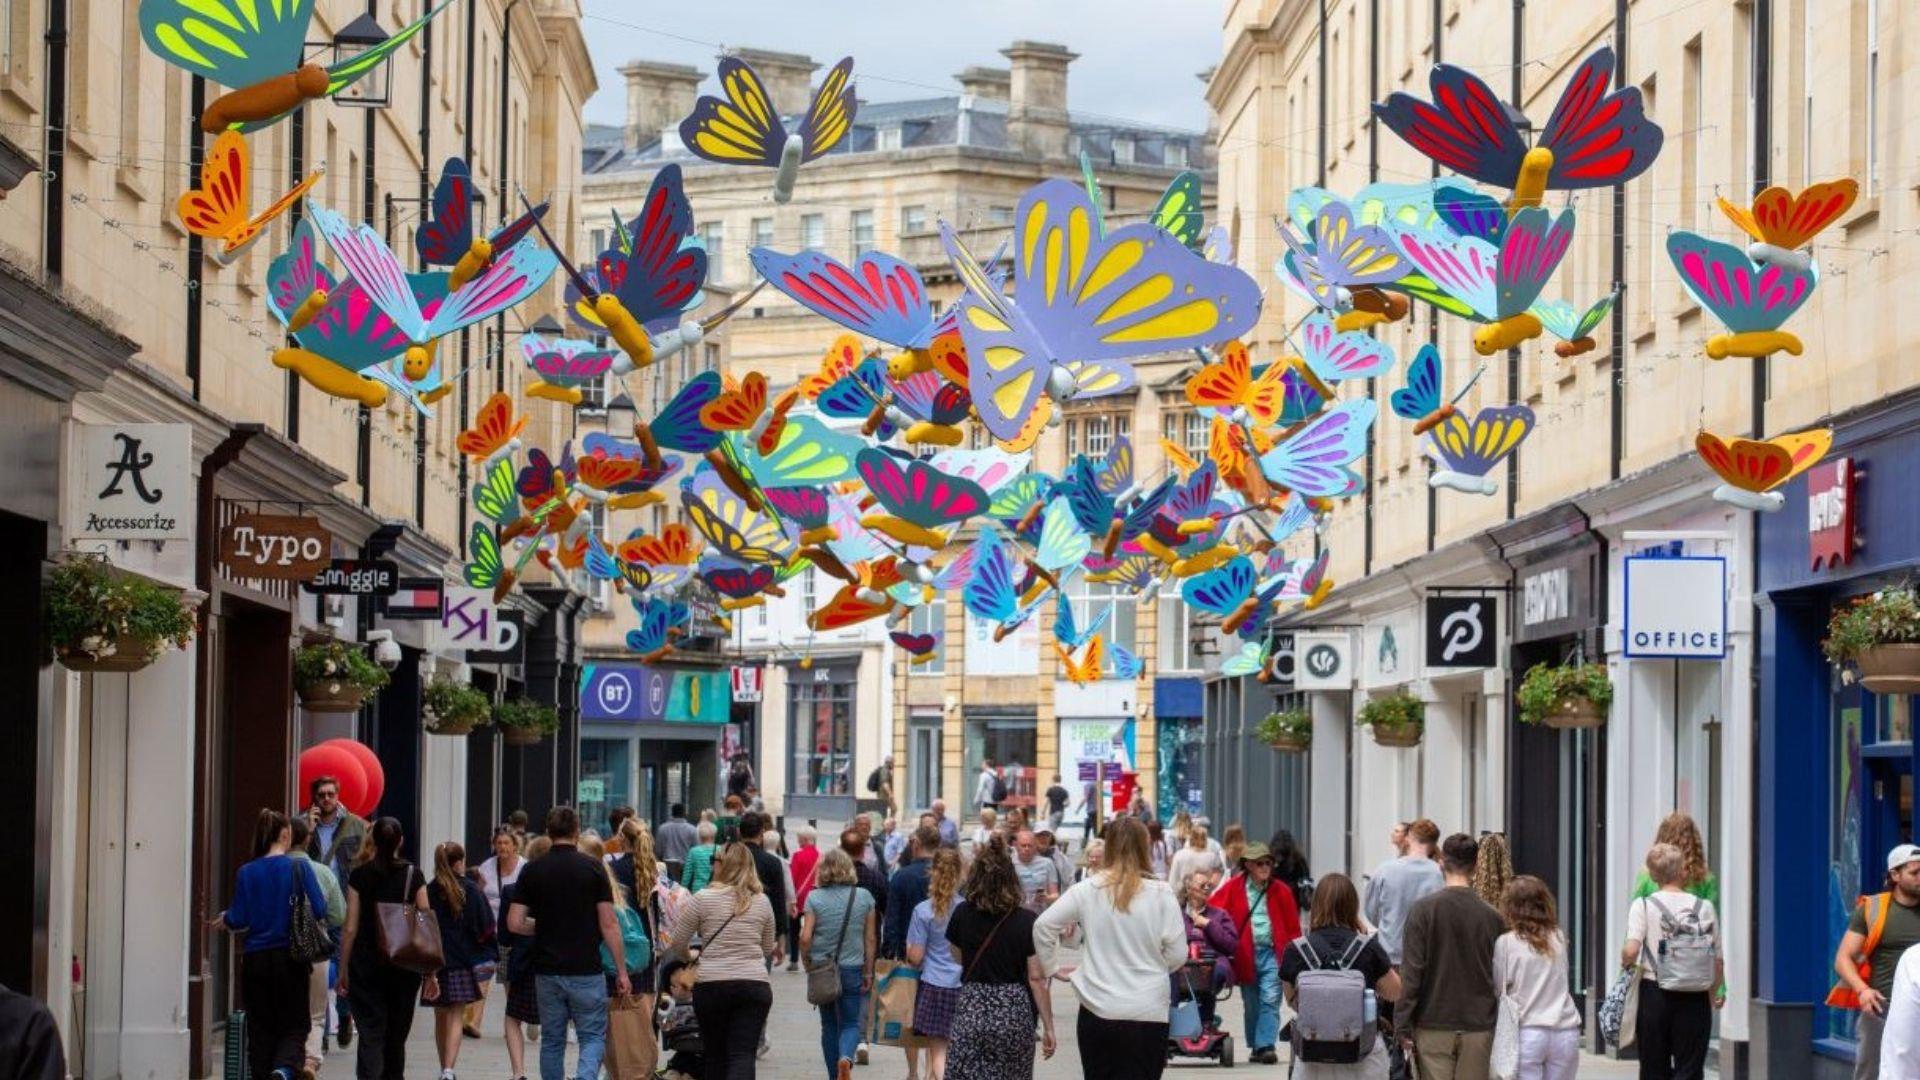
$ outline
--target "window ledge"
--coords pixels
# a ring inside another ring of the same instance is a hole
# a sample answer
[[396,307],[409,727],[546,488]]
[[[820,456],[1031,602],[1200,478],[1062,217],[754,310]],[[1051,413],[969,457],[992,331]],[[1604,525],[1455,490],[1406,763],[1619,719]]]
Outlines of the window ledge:
[[137,168],[123,165],[115,169],[114,176],[116,186],[138,202],[150,201],[151,196],[147,187],[141,179]]
[[1880,196],[1872,195],[1859,199],[1850,212],[1839,224],[1842,231],[1849,235],[1877,221],[1880,210]]

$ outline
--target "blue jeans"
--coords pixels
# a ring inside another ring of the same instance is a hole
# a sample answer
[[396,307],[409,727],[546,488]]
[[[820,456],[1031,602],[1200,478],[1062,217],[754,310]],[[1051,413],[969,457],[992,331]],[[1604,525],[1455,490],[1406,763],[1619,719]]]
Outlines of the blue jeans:
[[821,1045],[829,1080],[835,1077],[837,1062],[843,1059],[853,1062],[861,1039],[866,1000],[864,989],[864,969],[862,965],[843,965],[839,968],[841,993],[837,1003],[818,1007],[821,1024]]
[[569,1080],[565,1062],[568,1020],[572,1021],[579,1046],[578,1057],[573,1077],[589,1080],[598,1077],[605,1048],[608,1019],[606,978],[597,972],[589,975],[566,976],[541,974],[536,976],[536,989],[541,1028],[540,1065],[541,1080]]
[[1279,1029],[1281,992],[1277,957],[1271,945],[1254,945],[1255,980],[1252,985],[1241,988],[1245,1020],[1246,1039],[1250,1050],[1273,1048],[1277,1042]]

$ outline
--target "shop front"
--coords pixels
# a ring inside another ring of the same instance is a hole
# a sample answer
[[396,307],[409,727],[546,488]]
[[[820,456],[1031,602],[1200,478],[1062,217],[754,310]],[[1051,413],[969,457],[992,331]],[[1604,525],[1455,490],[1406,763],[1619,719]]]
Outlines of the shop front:
[[1201,812],[1205,780],[1202,754],[1204,699],[1201,679],[1194,677],[1156,677],[1154,681],[1153,711],[1155,720],[1156,775],[1157,791],[1154,804],[1163,821],[1170,821],[1175,813],[1182,811],[1192,814]]
[[[1277,750],[1260,740],[1254,731],[1261,718],[1276,711],[1311,707],[1310,695],[1296,688],[1290,678],[1291,666],[1280,661],[1293,653],[1298,637],[1292,630],[1269,629],[1271,649],[1276,661],[1274,676],[1264,683],[1254,675],[1215,675],[1203,681],[1201,772],[1207,779],[1202,803],[1215,839],[1229,824],[1242,824],[1249,839],[1267,840],[1277,829],[1287,829],[1306,842],[1313,792],[1307,754]],[[1343,706],[1347,695],[1338,695]]]
[[578,706],[580,721],[579,773],[573,800],[584,823],[604,823],[613,807],[630,806],[650,822],[664,821],[672,804],[683,804],[694,810],[719,806],[725,790],[721,780],[725,739],[730,725],[732,702],[726,669],[611,662],[592,660],[583,665]]
[[1504,832],[1501,779],[1506,739],[1504,719],[1507,684],[1504,613],[1505,587],[1462,586],[1431,590],[1423,597],[1420,612],[1423,681],[1419,691],[1427,704],[1421,805],[1424,815],[1440,823],[1444,832]]
[[1756,801],[1755,876],[1758,951],[1751,1054],[1755,1077],[1844,1077],[1852,1074],[1857,1014],[1824,1006],[1837,945],[1856,896],[1885,889],[1885,853],[1914,837],[1913,695],[1871,692],[1827,662],[1821,648],[1832,613],[1858,598],[1888,586],[1911,586],[1920,568],[1920,508],[1904,482],[1920,468],[1920,396],[1909,393],[1862,410],[1835,425],[1834,447],[1827,459],[1785,490],[1785,506],[1777,513],[1760,515],[1757,613],[1760,691]]
[[[1055,684],[1053,705],[1058,729],[1058,776],[1073,797],[1069,802],[1065,822],[1084,828],[1095,805],[1103,816],[1119,808],[1116,795],[1130,802],[1135,797],[1154,798],[1133,785],[1139,780],[1139,728],[1135,698],[1137,684],[1132,680],[1101,680],[1082,687],[1063,681]],[[1025,790],[1029,779],[1024,770],[1033,758],[995,758],[999,763],[1022,765],[1022,774],[1009,780],[1010,805],[1029,805],[1024,799],[1041,795],[1052,780],[1053,773],[1031,775],[1031,792]]]
[[[1350,781],[1354,792],[1349,819],[1356,869],[1366,873],[1391,854],[1387,842],[1396,823],[1423,816],[1435,818],[1446,833],[1453,827],[1429,800],[1427,759],[1432,744],[1453,742],[1421,676],[1421,611],[1409,593],[1398,589],[1384,597],[1352,597],[1353,615],[1360,622],[1354,665],[1358,687],[1347,723],[1355,725],[1351,736]],[[1383,744],[1379,730],[1357,724],[1369,702],[1395,694],[1410,694],[1427,705],[1425,729],[1414,746]],[[1393,605],[1369,610],[1361,605],[1369,600]]]

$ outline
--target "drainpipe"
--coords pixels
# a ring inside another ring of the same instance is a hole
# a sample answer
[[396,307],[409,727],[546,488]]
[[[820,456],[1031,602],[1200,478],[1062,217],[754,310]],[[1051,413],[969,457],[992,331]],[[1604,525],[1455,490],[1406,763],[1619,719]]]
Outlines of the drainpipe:
[[[512,215],[508,180],[510,155],[510,71],[512,51],[512,15],[521,0],[510,0],[503,11],[502,30],[502,48],[499,75],[498,125],[498,204],[500,220],[508,220]],[[507,330],[505,312],[496,317],[493,344],[497,352],[492,361],[496,375],[496,392],[505,393],[505,342]]]
[[[1625,229],[1627,203],[1625,183],[1616,183],[1612,192],[1612,278],[1616,297],[1610,316],[1609,381],[1610,445],[1610,480],[1617,480],[1621,475],[1624,451],[1624,338],[1626,330]],[[1615,90],[1625,88],[1628,56],[1628,0],[1614,0]]]
[[[430,20],[422,32],[422,62],[420,72],[420,88],[419,137],[421,166],[416,195],[423,212],[430,204],[432,178],[432,129],[431,90],[434,22]],[[414,443],[415,471],[414,517],[416,525],[423,528],[426,510],[427,437],[425,424],[416,416],[415,423],[416,431]],[[423,260],[420,268],[426,269]]]
[[[377,145],[374,110],[369,109],[364,111],[362,195],[363,223],[370,226],[373,222],[376,197],[376,182],[375,177]],[[360,487],[360,502],[363,507],[371,506],[371,431],[375,417],[373,411],[363,406],[359,412],[357,481]],[[366,11],[370,18],[374,15],[374,0],[369,0]]]
[[[1510,100],[1515,110],[1524,112],[1524,24],[1525,0],[1512,0],[1511,9],[1510,76]],[[1510,522],[1515,516],[1517,507],[1519,477],[1518,462],[1520,451],[1517,447],[1506,459],[1505,507],[1506,517]],[[1510,401],[1520,402],[1521,349],[1516,346],[1507,351],[1507,396]]]
[[206,596],[201,609],[195,679],[194,823],[192,833],[191,924],[189,990],[190,1059],[196,1076],[204,1071],[198,1066],[210,1061],[208,1039],[215,1009],[207,997],[211,980],[207,920],[212,913],[212,841],[220,817],[210,780],[217,729],[211,711],[214,643],[210,637],[214,602],[218,523],[217,479],[220,472],[235,461],[261,428],[256,424],[237,425],[203,461],[197,485],[194,587]]
[[43,246],[42,259],[46,280],[57,283],[63,274],[65,207],[66,203],[64,162],[67,137],[67,72],[69,16],[67,0],[47,0],[45,116],[44,160],[46,177],[43,195]]
[[[201,375],[203,342],[202,286],[204,273],[204,243],[200,236],[189,233],[187,240],[186,264],[187,286],[185,321],[186,369],[195,402],[202,400],[203,391]],[[206,85],[203,77],[196,75],[190,78],[190,115],[196,119],[189,129],[189,174],[197,183],[204,161],[205,141],[197,120],[206,105]]]
[[[1431,50],[1434,63],[1438,64],[1444,61],[1444,0],[1431,0]],[[1426,494],[1426,552],[1434,551],[1437,529],[1437,489],[1428,483]],[[1438,347],[1438,310],[1429,306],[1428,343]],[[1441,173],[1438,162],[1432,162],[1430,175],[1437,179]]]
[[[1752,166],[1754,193],[1763,190],[1770,182],[1772,97],[1771,88],[1772,0],[1753,0],[1751,77],[1753,81]],[[1762,711],[1761,625],[1756,613],[1760,594],[1761,542],[1760,514],[1749,514],[1751,603],[1755,613],[1750,614],[1749,674],[1750,792],[1762,791],[1761,717]],[[1760,439],[1764,431],[1769,358],[1756,359],[1752,377],[1751,398],[1753,439]],[[1761,923],[1757,909],[1749,919],[1749,956],[1762,957]],[[1748,1000],[1758,1000],[1760,963],[1748,965]],[[1750,830],[1749,863],[1758,867],[1761,856],[1761,830]]]
[[[467,5],[465,62],[466,77],[463,96],[464,134],[462,157],[470,166],[473,160],[474,146],[475,93],[473,76],[475,69],[478,3]],[[460,332],[460,380],[457,388],[458,414],[463,420],[471,414],[468,369],[471,362],[471,330],[464,327]],[[457,454],[458,486],[458,528],[455,536],[464,537],[467,533],[469,500],[465,497],[469,482],[469,464],[465,454]]]
[[[1366,449],[1366,472],[1367,482],[1364,492],[1363,555],[1363,576],[1371,574],[1374,559],[1375,539],[1374,517],[1376,492],[1376,439],[1368,439]],[[1379,101],[1379,36],[1380,0],[1369,0],[1368,83],[1368,101]],[[1369,113],[1366,121],[1369,183],[1377,182],[1379,175],[1378,150],[1379,121]],[[1367,399],[1377,401],[1377,378],[1368,378],[1367,383]]]

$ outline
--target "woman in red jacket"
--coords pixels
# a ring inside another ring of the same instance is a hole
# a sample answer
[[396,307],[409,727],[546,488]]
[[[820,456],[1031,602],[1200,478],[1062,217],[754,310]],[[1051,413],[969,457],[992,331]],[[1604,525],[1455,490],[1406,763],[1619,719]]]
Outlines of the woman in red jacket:
[[1250,1063],[1277,1064],[1281,992],[1278,957],[1300,933],[1299,907],[1291,886],[1274,880],[1274,860],[1266,844],[1255,841],[1245,845],[1236,874],[1227,880],[1213,896],[1212,904],[1224,910],[1238,931],[1238,944],[1233,957],[1234,980],[1242,989],[1246,1036],[1251,1050]]
[[[789,866],[795,886],[795,904],[797,910],[805,911],[805,903],[816,882],[817,867],[822,855],[817,845],[817,836],[814,828],[802,825],[796,831],[798,846],[791,858]],[[791,924],[788,937],[789,962],[787,971],[798,970],[800,955],[799,936],[800,921],[796,918]]]

